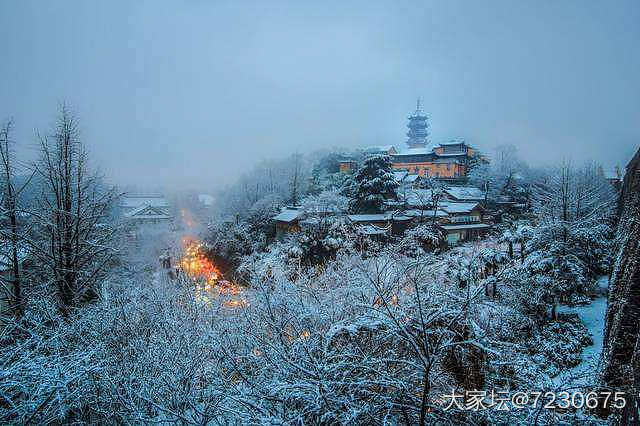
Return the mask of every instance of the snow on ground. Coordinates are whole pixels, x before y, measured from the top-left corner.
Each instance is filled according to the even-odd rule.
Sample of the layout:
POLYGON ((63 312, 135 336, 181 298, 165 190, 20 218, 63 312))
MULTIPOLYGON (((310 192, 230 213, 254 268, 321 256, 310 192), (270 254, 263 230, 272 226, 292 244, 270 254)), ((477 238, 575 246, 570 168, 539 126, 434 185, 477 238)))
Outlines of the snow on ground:
POLYGON ((600 276, 597 281, 597 297, 590 304, 581 306, 572 307, 562 306, 559 311, 564 313, 573 312, 577 313, 591 335, 594 344, 583 349, 581 363, 565 372, 557 376, 553 381, 557 384, 576 386, 587 386, 596 382, 597 367, 603 346, 605 319, 607 304, 608 276, 600 276))

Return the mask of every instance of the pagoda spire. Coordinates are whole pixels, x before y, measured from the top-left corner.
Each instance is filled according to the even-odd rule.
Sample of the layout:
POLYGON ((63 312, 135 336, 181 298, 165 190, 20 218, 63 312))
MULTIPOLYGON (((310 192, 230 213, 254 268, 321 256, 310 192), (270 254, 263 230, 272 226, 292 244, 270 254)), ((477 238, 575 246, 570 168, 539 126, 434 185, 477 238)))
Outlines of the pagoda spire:
POLYGON ((407 134, 407 145, 411 148, 425 148, 428 142, 429 131, 428 116, 421 110, 421 99, 418 97, 416 104, 416 112, 408 117, 409 122, 408 122, 407 126, 409 130, 407 134))

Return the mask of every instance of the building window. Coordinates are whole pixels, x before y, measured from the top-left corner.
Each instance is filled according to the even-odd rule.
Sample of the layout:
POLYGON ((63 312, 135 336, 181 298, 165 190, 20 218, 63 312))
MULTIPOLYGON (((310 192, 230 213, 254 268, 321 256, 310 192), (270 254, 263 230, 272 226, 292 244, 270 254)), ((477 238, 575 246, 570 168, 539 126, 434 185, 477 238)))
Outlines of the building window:
POLYGON ((471 217, 469 216, 455 216, 451 217, 451 222, 456 223, 470 222, 471 221, 471 217))

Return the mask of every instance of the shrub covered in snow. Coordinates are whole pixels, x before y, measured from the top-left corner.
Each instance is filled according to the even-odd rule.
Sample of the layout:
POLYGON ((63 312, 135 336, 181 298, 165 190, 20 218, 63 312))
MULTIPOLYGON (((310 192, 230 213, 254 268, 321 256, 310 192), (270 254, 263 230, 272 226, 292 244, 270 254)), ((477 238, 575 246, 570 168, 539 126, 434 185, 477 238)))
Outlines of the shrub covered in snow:
POLYGON ((302 229, 304 230, 290 239, 291 245, 289 251, 289 257, 297 260, 300 264, 313 266, 324 263, 334 258, 338 252, 343 249, 347 250, 352 247, 354 239, 353 234, 353 230, 339 218, 326 219, 321 225, 302 229))
POLYGON ((443 231, 431 224, 421 224, 406 231, 403 237, 398 243, 399 249, 405 254, 412 257, 416 257, 429 252, 443 248, 445 243, 445 239, 443 231))
POLYGON ((574 314, 565 317, 560 321, 547 323, 534 338, 528 342, 528 350, 540 364, 546 366, 551 374, 554 375, 563 370, 574 367, 580 363, 582 359, 581 354, 582 350, 593 343, 588 331, 577 316, 574 314))

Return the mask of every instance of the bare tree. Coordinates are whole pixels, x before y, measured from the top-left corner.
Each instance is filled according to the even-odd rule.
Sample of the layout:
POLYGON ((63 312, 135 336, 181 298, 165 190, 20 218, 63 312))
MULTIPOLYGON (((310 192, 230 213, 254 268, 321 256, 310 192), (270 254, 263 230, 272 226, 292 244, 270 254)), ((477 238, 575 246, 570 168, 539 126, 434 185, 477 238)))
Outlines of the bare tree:
POLYGON ((33 213, 40 233, 38 241, 32 243, 32 251, 51 278, 58 296, 60 312, 65 316, 83 297, 89 297, 115 253, 111 243, 116 229, 108 224, 108 216, 118 195, 115 188, 103 185, 100 176, 89 171, 87 153, 80 139, 77 121, 67 106, 63 104, 53 136, 39 136, 41 157, 36 166, 36 172, 41 181, 42 192, 38 200, 38 211, 33 213))
POLYGON ((429 190, 430 201, 430 205, 432 210, 431 220, 431 224, 435 226, 437 219, 437 213, 440 206, 441 201, 445 198, 445 187, 442 182, 430 177, 426 177, 424 186, 429 190))
POLYGON ((495 198, 493 192, 495 192, 493 187, 497 179, 496 174, 489 163, 481 163, 472 168, 468 176, 470 183, 478 187, 483 191, 484 195, 483 207, 487 207, 491 192, 491 198, 495 198))
POLYGON ((291 179, 291 191, 290 200, 292 205, 297 205, 299 201, 300 195, 300 176, 301 172, 300 168, 301 166, 301 156, 297 153, 292 156, 293 166, 292 174, 291 179))
POLYGON ((21 274, 21 257, 19 253, 24 251, 20 243, 21 238, 18 220, 18 197, 28 183, 30 179, 20 188, 16 188, 15 179, 15 161, 13 156, 11 134, 13 127, 13 120, 8 120, 0 130, 0 158, 2 170, 2 210, 8 221, 8 228, 0 230, 0 234, 8 243, 8 249, 6 255, 8 265, 11 271, 9 278, 10 288, 7 293, 11 295, 11 305, 16 316, 20 317, 24 311, 21 274))
POLYGON ((501 145, 496 148, 496 163, 495 167, 498 174, 502 179, 501 185, 502 185, 501 191, 503 191, 510 186, 513 182, 514 177, 518 171, 522 170, 522 164, 517 155, 517 148, 513 145, 501 145))
POLYGON ((469 182, 481 189, 484 193, 484 207, 486 207, 490 201, 495 202, 499 198, 504 196, 513 198, 517 192, 517 189, 521 189, 526 185, 522 179, 530 174, 527 165, 518 157, 517 148, 512 145, 502 145, 495 148, 495 156, 492 163, 484 162, 480 162, 472 167, 469 174, 469 182))

